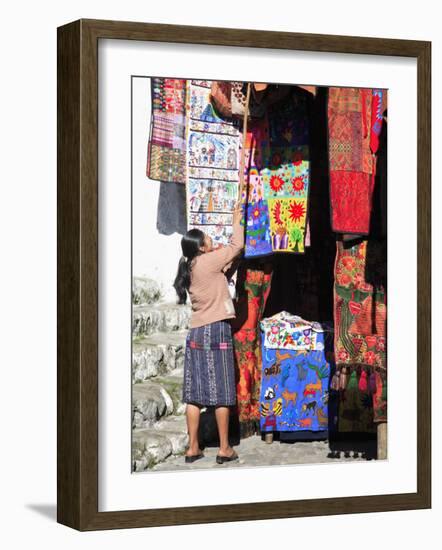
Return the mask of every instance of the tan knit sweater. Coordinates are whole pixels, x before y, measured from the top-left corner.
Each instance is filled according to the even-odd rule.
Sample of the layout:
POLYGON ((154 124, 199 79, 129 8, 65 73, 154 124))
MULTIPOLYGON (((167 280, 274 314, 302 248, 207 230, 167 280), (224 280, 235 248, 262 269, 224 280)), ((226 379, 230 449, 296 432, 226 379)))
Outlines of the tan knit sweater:
POLYGON ((235 318, 235 309, 228 288, 227 279, 223 271, 240 252, 244 245, 244 228, 238 223, 233 225, 233 234, 230 244, 196 257, 191 270, 191 281, 189 291, 192 307, 192 311, 190 323, 190 328, 198 327, 221 320, 235 318))

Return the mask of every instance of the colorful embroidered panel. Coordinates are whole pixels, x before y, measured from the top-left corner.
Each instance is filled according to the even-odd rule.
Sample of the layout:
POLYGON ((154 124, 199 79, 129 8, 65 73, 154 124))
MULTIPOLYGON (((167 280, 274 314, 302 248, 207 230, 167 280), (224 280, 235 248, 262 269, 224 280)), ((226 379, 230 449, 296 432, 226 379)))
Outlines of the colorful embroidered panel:
POLYGON ((238 194, 240 135, 238 127, 231 121, 224 120, 217 115, 210 100, 211 81, 201 81, 189 80, 187 84, 187 96, 188 100, 186 118, 187 168, 187 193, 188 229, 199 228, 211 237, 215 247, 229 242, 232 231, 232 210, 238 194))
POLYGON ((244 285, 247 294, 240 296, 237 311, 237 318, 233 323, 243 319, 241 326, 233 329, 233 340, 238 372, 237 393, 237 399, 239 418, 240 422, 259 421, 259 408, 261 373, 261 348, 258 325, 263 313, 270 290, 272 274, 269 267, 266 271, 260 270, 247 269, 244 285))
MULTIPOLYGON (((249 129, 246 140, 246 145, 245 180, 248 192, 247 198, 246 217, 246 232, 245 257, 253 257, 264 256, 272 253, 272 241, 270 231, 270 220, 267 200, 264 199, 264 188, 261 173, 263 165, 263 152, 268 146, 268 123, 266 115, 261 120, 249 120, 249 129)), ((243 203, 246 199, 244 192, 243 203)))
POLYGON ((322 431, 328 428, 328 393, 331 355, 326 351, 332 347, 332 332, 319 332, 317 336, 317 350, 287 350, 269 349, 264 346, 265 339, 264 332, 262 336, 262 372, 260 414, 261 418, 260 423, 261 431, 322 431))
POLYGON ((185 174, 186 166, 185 157, 186 153, 185 130, 185 115, 186 81, 181 79, 151 78, 151 122, 146 174, 148 178, 166 182, 185 183, 185 174))
POLYGON ((292 91, 283 99, 269 106, 267 115, 259 120, 250 122, 250 135, 247 140, 247 148, 251 150, 246 170, 246 179, 248 186, 247 222, 245 256, 250 257, 259 256, 279 252, 304 252, 310 179, 308 113, 306 96, 292 91))
POLYGON ((285 311, 283 311, 261 321, 261 328, 264 333, 264 344, 266 348, 271 349, 313 350, 321 348, 322 344, 318 343, 317 337, 317 333, 324 330, 321 324, 314 322, 306 321, 300 317, 289 313, 285 311))
MULTIPOLYGON (((342 242, 338 240, 335 267, 334 303, 335 329, 335 353, 337 365, 356 364, 363 364, 386 369, 386 295, 385 290, 382 286, 376 287, 366 282, 365 274, 367 259, 367 240, 353 246, 345 247, 342 242)), ((381 246, 374 242, 370 241, 370 252, 380 257, 382 253, 381 246)))
POLYGON ((378 138, 381 130, 383 109, 385 105, 383 89, 340 88, 332 87, 329 90, 328 113, 329 142, 330 193, 332 229, 337 232, 367 235, 369 232, 376 161, 375 155, 379 142, 378 138))

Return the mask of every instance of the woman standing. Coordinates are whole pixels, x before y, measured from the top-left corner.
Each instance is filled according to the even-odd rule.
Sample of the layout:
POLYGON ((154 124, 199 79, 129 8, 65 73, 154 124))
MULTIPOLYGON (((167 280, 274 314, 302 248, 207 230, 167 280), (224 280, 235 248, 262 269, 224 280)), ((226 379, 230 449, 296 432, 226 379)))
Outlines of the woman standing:
POLYGON ((186 344, 182 401, 186 403, 186 415, 189 438, 189 446, 186 452, 185 461, 192 462, 204 456, 199 447, 198 432, 201 407, 214 406, 220 442, 220 447, 216 459, 219 464, 237 459, 238 455, 229 444, 228 438, 229 416, 229 407, 236 404, 235 370, 231 328, 229 320, 235 317, 235 310, 228 288, 225 272, 244 245, 244 230, 240 223, 242 214, 241 207, 236 205, 233 215, 233 236, 230 244, 214 250, 212 240, 209 236, 197 229, 192 229, 183 236, 181 243, 183 255, 180 261, 174 285, 181 305, 186 303, 188 291, 192 306, 190 329, 186 340, 186 344))

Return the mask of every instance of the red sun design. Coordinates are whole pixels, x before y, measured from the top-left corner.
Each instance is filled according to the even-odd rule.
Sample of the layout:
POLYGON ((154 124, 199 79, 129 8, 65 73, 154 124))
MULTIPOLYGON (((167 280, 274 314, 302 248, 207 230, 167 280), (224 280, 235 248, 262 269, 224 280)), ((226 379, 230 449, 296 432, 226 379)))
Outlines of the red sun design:
POLYGON ((303 205, 295 202, 289 206, 289 214, 291 221, 297 222, 298 221, 303 217, 305 213, 305 209, 303 205))
POLYGON ((304 182, 302 178, 303 177, 296 177, 292 179, 292 186, 295 192, 298 191, 298 192, 303 190, 304 188, 304 182))
POLYGON ((278 200, 275 205, 273 211, 274 219, 276 224, 281 225, 283 224, 283 222, 281 218, 281 204, 278 200))
POLYGON ((272 176, 270 179, 270 186, 273 191, 277 192, 282 188, 284 184, 284 180, 281 177, 277 176, 272 176))

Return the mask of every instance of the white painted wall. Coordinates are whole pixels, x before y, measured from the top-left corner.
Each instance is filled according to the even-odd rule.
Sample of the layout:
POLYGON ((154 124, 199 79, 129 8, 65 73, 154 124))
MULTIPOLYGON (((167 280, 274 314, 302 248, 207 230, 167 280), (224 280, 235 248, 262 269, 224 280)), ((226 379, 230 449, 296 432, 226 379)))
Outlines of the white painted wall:
POLYGON ((160 182, 149 179, 146 175, 147 147, 149 135, 151 108, 150 78, 135 77, 133 81, 133 153, 132 157, 133 167, 133 216, 132 220, 133 228, 133 275, 148 277, 154 279, 159 283, 166 301, 175 301, 176 295, 172 286, 181 252, 181 235, 176 233, 168 236, 159 234, 156 228, 158 199, 160 182))

